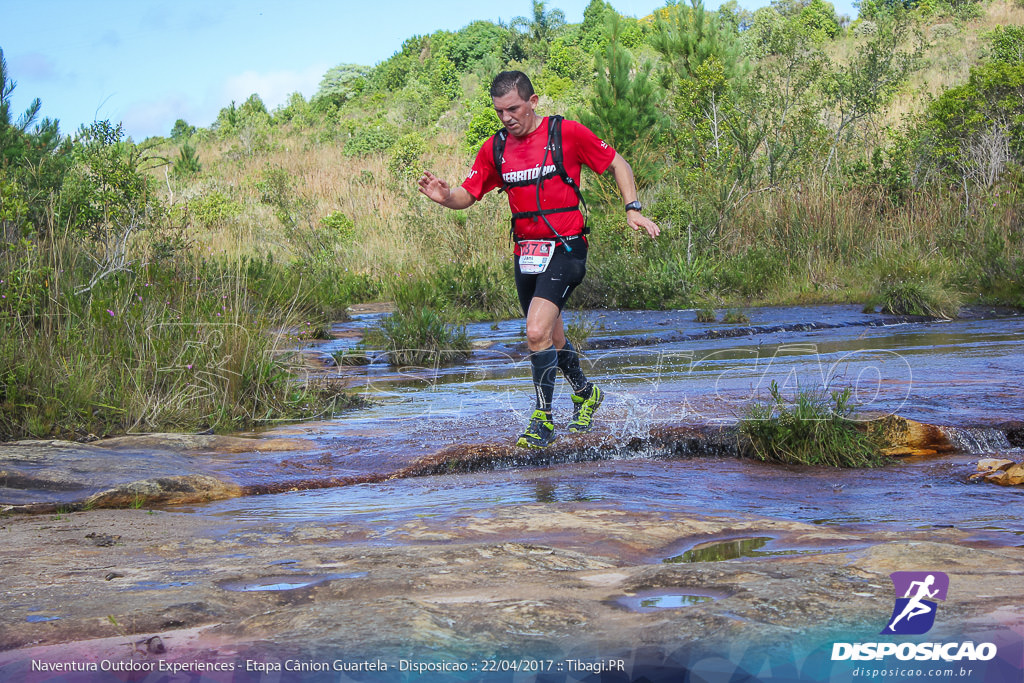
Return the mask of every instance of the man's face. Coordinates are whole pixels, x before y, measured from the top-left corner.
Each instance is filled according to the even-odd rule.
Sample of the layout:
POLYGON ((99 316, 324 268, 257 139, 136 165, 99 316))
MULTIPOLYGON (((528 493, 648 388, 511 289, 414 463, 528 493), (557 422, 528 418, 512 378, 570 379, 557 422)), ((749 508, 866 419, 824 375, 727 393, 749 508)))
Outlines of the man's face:
POLYGON ((500 97, 492 98, 493 105, 499 118, 510 134, 519 137, 527 135, 536 128, 537 117, 535 111, 539 97, 535 94, 525 101, 514 88, 508 93, 500 97))

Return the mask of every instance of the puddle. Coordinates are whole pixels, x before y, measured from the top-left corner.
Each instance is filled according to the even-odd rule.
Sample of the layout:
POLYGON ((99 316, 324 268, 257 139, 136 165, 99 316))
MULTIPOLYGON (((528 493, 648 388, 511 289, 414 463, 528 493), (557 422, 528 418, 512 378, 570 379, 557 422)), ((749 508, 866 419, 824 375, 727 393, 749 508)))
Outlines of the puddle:
POLYGON ((286 591, 304 588, 339 579, 358 578, 366 576, 366 571, 344 574, 314 575, 284 575, 264 577, 251 581, 223 581, 217 585, 226 590, 240 592, 276 591, 286 591))
POLYGON ((197 582, 187 581, 174 581, 168 582, 146 581, 141 581, 133 584, 129 587, 122 590, 162 590, 170 588, 176 588, 194 585, 197 582))
POLYGON ((722 594, 706 591, 681 593, 676 591, 679 589, 659 589, 644 591, 631 596, 623 596, 616 599, 614 603, 631 611, 643 613, 654 612, 666 609, 674 609, 692 606, 715 601, 726 596, 722 594))
POLYGON ((745 558, 814 554, 819 554, 829 552, 841 552, 848 549, 838 547, 805 549, 796 549, 788 548, 772 550, 761 550, 767 543, 776 540, 772 537, 751 537, 710 541, 698 544, 679 555, 675 555, 664 559, 663 563, 686 563, 713 562, 745 558))
POLYGON ((722 561, 746 557, 758 556, 757 550, 773 539, 769 537, 755 537, 700 543, 681 554, 664 559, 664 563, 686 563, 722 561))
POLYGON ((61 617, 54 616, 38 615, 28 615, 25 620, 29 623, 41 623, 53 621, 60 620, 61 617))

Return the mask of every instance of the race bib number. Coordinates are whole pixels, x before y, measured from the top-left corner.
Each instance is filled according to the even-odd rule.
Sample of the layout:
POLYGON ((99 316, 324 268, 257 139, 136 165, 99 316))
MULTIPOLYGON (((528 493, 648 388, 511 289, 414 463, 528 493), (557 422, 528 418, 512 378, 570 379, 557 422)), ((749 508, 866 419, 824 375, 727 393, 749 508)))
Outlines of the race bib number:
POLYGON ((539 274, 544 272, 548 266, 554 253, 556 243, 552 241, 525 240, 518 243, 520 250, 519 262, 521 273, 526 274, 539 274))

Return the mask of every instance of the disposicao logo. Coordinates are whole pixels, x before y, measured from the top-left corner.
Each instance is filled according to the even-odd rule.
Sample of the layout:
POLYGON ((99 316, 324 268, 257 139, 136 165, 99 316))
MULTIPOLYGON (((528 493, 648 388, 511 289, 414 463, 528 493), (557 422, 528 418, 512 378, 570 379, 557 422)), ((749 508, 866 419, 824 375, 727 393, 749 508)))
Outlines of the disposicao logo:
MULTIPOLYGON (((895 572, 891 574, 896 597, 892 614, 880 635, 919 635, 927 633, 935 623, 938 602, 946 599, 949 587, 949 578, 944 572, 927 571, 923 572, 895 572)), ((997 649, 993 643, 975 643, 971 641, 959 642, 907 642, 833 643, 832 660, 881 660, 893 655, 899 660, 938 661, 986 661, 996 657, 997 649)))
POLYGON ((934 624, 937 608, 937 601, 945 601, 950 583, 948 576, 942 572, 919 572, 901 571, 890 574, 894 587, 896 596, 894 608, 888 624, 881 634, 916 635, 927 633, 934 624))

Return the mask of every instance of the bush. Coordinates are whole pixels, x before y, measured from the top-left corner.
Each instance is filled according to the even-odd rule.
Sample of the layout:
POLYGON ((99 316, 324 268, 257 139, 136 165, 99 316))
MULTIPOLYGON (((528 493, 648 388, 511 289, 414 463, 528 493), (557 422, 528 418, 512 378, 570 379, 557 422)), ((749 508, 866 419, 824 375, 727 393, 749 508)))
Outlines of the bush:
POLYGON ((347 157, 360 157, 372 154, 386 152, 395 143, 396 131, 388 127, 362 128, 344 143, 343 154, 347 157))
POLYGON ((196 221, 207 227, 222 225, 241 214, 243 209, 242 205, 219 191, 214 191, 195 199, 188 205, 196 221))
POLYGON ((850 390, 834 391, 827 395, 822 391, 799 391, 792 404, 782 397, 778 384, 772 381, 769 401, 753 403, 739 425, 740 434, 747 440, 746 448, 758 459, 789 464, 812 465, 836 467, 873 467, 886 464, 888 460, 882 453, 883 444, 877 435, 860 430, 850 418, 854 411, 849 402, 850 390))
POLYGON ((421 158, 426 150, 426 143, 420 133, 407 133, 397 140, 390 150, 389 155, 388 168, 392 175, 397 178, 413 179, 419 177, 423 171, 421 158))
POLYGON ((355 223, 347 216, 343 212, 337 211, 322 218, 321 222, 327 232, 330 244, 342 244, 351 240, 355 234, 356 230, 355 223))
POLYGON ((187 140, 182 146, 179 152, 179 158, 174 161, 173 166, 173 173, 176 177, 187 178, 191 178, 201 172, 202 167, 195 149, 187 140))
POLYGON ((488 93, 484 91, 470 103, 470 121, 466 133, 463 147, 468 154, 475 155, 484 142, 492 135, 501 129, 502 125, 493 107, 492 101, 488 93))

